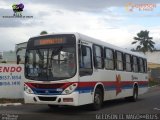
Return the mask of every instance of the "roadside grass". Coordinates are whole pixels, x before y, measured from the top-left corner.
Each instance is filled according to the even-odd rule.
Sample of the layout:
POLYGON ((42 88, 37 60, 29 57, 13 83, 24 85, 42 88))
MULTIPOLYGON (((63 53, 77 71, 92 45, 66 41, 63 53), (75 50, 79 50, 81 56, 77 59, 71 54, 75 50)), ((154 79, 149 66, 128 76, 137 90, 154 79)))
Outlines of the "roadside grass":
POLYGON ((149 87, 157 85, 160 85, 160 82, 159 82, 152 80, 150 81, 149 82, 149 87))
POLYGON ((12 99, 0 98, 0 104, 11 103, 22 103, 23 104, 24 103, 24 99, 12 99))

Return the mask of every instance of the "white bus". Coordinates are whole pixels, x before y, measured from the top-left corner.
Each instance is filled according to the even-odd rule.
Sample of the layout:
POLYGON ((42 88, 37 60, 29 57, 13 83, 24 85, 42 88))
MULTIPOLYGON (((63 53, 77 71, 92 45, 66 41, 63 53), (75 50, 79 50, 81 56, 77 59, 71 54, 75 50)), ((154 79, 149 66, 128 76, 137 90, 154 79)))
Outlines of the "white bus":
POLYGON ((125 49, 122 49, 118 47, 96 39, 87 36, 79 33, 64 33, 60 34, 51 34, 33 37, 29 39, 26 51, 25 60, 25 76, 27 80, 24 85, 24 95, 25 103, 46 104, 51 107, 62 105, 81 106, 79 105, 91 104, 93 109, 96 110, 101 108, 103 101, 114 99, 123 98, 127 98, 133 101, 137 101, 138 95, 145 93, 148 88, 147 61, 145 56, 139 54, 125 49))

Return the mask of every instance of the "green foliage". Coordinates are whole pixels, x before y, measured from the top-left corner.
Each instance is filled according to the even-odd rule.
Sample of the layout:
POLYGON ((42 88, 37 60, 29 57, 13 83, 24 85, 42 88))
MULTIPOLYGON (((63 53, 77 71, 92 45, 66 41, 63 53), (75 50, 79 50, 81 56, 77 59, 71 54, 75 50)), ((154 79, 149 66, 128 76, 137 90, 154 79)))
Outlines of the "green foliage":
POLYGON ((48 34, 47 31, 43 31, 39 34, 41 35, 48 34))
POLYGON ((2 61, 1 63, 8 63, 6 61, 2 61))
POLYGON ((149 86, 151 86, 160 85, 160 82, 152 80, 149 81, 149 86))
POLYGON ((152 41, 153 37, 149 37, 149 31, 145 30, 146 31, 139 31, 141 32, 137 33, 137 37, 134 37, 134 42, 133 40, 132 44, 137 44, 138 43, 137 47, 136 48, 137 51, 140 51, 144 53, 148 51, 152 51, 151 52, 156 49, 154 47, 155 42, 152 41))

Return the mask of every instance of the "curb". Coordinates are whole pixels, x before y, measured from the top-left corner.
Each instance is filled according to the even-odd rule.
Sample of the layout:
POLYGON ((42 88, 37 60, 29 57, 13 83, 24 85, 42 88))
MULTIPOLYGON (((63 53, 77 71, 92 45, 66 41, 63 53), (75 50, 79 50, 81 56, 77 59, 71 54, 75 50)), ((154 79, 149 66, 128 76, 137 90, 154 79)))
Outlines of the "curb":
POLYGON ((13 106, 19 106, 23 104, 21 103, 6 103, 4 104, 0 104, 0 107, 13 106))

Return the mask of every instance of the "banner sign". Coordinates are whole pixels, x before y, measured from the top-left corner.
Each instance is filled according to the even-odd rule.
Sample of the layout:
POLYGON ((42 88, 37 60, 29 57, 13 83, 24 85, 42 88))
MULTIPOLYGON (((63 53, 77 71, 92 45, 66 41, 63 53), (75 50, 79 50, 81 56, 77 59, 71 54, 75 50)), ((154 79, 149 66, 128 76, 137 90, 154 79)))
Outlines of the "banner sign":
POLYGON ((24 74, 24 65, 20 64, 19 65, 15 64, 0 64, 0 98, 23 98, 23 84, 25 79, 24 74))

